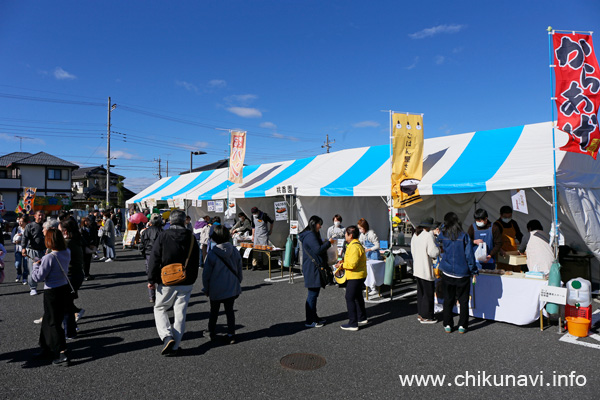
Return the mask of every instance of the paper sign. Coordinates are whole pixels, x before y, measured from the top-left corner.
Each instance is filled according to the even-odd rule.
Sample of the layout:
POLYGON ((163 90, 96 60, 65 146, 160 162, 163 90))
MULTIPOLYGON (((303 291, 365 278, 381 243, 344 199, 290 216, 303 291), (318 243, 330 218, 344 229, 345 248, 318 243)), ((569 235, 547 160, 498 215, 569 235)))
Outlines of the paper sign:
POLYGON ((207 211, 210 212, 214 212, 215 210, 215 201, 207 201, 207 211))
POLYGON ((288 218, 287 203, 284 201, 280 202, 274 202, 275 216, 275 221, 287 221, 288 218))
POLYGON ((511 195, 512 205, 513 211, 517 211, 528 215, 528 209, 527 204, 526 195, 524 190, 511 190, 511 195))
POLYGON ((215 201, 215 210, 213 210, 217 213, 224 213, 224 201, 222 200, 217 200, 219 201, 215 201))
POLYGON ((153 208, 157 206, 157 200, 154 198, 150 198, 146 200, 147 203, 149 208, 153 208))
POLYGON ((247 248, 244 253, 243 257, 244 259, 248 259, 250 256, 252 249, 253 248, 247 248))
POLYGON ((175 206, 175 201, 172 199, 168 199, 167 201, 169 209, 170 208, 174 208, 175 206))
POLYGON ((292 185, 282 185, 276 187, 276 193, 279 195, 284 195, 289 194, 291 195, 295 193, 295 187, 292 185))
POLYGON ((182 198, 178 198, 180 199, 175 199, 175 206, 180 209, 184 210, 185 208, 185 200, 182 198))
POLYGON ((298 226, 298 222, 297 220, 294 220, 290 221, 290 234, 298 234, 299 227, 298 226))
POLYGON ((545 302, 552 303, 562 305, 566 305, 567 295, 567 288, 556 287, 550 286, 540 288, 540 300, 545 302))

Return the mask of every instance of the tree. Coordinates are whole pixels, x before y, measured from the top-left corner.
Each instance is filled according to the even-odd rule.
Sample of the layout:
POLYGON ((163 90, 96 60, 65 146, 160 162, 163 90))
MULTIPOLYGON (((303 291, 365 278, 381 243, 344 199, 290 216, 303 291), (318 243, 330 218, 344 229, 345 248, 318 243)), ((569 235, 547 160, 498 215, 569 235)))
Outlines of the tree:
POLYGON ((125 197, 124 190, 124 186, 123 182, 124 178, 119 176, 117 186, 116 184, 117 190, 117 204, 120 208, 124 207, 124 195, 125 197))

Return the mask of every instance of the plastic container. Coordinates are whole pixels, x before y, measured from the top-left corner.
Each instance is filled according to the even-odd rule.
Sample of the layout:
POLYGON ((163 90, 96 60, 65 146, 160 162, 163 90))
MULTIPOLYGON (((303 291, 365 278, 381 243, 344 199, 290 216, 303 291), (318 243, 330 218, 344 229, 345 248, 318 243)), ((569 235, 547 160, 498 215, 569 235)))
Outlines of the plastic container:
POLYGON ((579 337, 588 337, 589 329, 591 321, 587 319, 579 317, 566 317, 567 322, 567 326, 569 334, 579 337))
POLYGON ((565 308, 565 317, 578 317, 586 319, 590 321, 588 329, 591 329, 592 309, 592 304, 587 307, 577 307, 566 304, 565 308))
POLYGON ((581 307, 588 307, 591 303, 591 285, 590 281, 580 278, 575 278, 567 282, 567 304, 572 306, 581 307))

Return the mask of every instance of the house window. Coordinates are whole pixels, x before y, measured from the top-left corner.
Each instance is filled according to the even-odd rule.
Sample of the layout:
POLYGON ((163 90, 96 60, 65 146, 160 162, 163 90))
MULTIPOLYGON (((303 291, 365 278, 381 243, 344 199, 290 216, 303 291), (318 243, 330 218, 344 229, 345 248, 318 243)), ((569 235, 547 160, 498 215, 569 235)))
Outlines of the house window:
POLYGON ((5 170, 0 170, 0 179, 5 179, 9 176, 7 176, 7 171, 5 170))
MULTIPOLYGON (((48 180, 63 180, 63 177, 62 178, 63 172, 63 170, 59 169, 48 169, 48 180)), ((65 180, 69 179, 66 176, 65 178, 67 179, 64 179, 65 180)))

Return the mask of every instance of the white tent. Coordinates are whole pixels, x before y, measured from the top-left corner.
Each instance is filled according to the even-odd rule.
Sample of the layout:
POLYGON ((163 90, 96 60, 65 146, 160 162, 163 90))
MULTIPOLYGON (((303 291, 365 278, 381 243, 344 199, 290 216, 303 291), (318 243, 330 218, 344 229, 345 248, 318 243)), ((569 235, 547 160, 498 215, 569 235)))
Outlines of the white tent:
MULTIPOLYGON (((552 220, 551 207, 554 172, 551 122, 427 139, 424 146, 424 176, 418 188, 424 201, 408 208, 407 212, 413 221, 432 216, 440 221, 446 212, 455 211, 467 225, 471 222, 474 208, 486 208, 492 219, 496 218, 501 205, 510 205, 511 190, 525 189, 530 215, 515 213, 514 217, 524 229, 528 219, 539 219, 547 231, 552 220)), ((254 203, 269 213, 269 204, 282 186, 293 186, 299 205, 298 212, 301 222, 314 213, 322 216, 327 226, 335 213, 343 214, 345 225, 354 224, 359 217, 367 218, 382 239, 388 236, 387 196, 390 192, 389 145, 345 150, 303 159, 244 167, 244 184, 228 183, 226 169, 184 175, 162 179, 129 200, 128 204, 143 202, 148 199, 163 200, 182 198, 192 200, 235 198, 245 212, 254 203)), ((568 244, 585 251, 590 251, 600 260, 600 165, 589 155, 569 153, 556 150, 557 183, 559 191, 559 219, 568 244)), ((566 142, 566 134, 555 131, 557 148, 566 142)))

